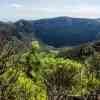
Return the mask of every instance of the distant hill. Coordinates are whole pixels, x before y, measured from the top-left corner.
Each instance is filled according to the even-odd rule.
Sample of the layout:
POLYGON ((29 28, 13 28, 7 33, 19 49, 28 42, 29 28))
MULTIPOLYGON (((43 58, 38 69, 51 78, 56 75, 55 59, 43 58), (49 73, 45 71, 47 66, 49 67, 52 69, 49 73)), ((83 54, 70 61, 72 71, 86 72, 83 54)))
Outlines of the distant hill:
POLYGON ((11 39, 15 40, 17 45, 21 43, 24 44, 26 48, 29 47, 31 41, 33 40, 37 40, 37 39, 42 42, 48 45, 56 47, 74 46, 89 42, 92 42, 100 39, 100 19, 88 19, 80 18, 62 17, 59 17, 55 18, 46 19, 34 20, 20 20, 14 23, 8 23, 0 22, 0 39, 1 41, 3 37, 5 39, 9 37, 11 39))
POLYGON ((47 19, 39 20, 34 23, 35 25, 34 24, 36 31, 36 36, 46 43, 50 45, 52 45, 56 47, 69 46, 73 46, 88 42, 94 41, 100 39, 100 23, 99 19, 82 19, 78 18, 62 17, 57 17, 59 18, 47 19))

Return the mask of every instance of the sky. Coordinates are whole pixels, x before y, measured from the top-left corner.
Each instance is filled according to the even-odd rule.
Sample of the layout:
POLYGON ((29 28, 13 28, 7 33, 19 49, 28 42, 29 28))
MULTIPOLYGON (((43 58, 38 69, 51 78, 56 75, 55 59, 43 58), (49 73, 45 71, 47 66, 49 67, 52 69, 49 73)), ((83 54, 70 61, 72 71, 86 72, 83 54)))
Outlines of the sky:
POLYGON ((34 20, 44 18, 48 18, 62 16, 76 17, 83 18, 100 18, 100 0, 1 0, 0 3, 0 20, 7 21, 13 21, 21 19, 30 19, 34 20))

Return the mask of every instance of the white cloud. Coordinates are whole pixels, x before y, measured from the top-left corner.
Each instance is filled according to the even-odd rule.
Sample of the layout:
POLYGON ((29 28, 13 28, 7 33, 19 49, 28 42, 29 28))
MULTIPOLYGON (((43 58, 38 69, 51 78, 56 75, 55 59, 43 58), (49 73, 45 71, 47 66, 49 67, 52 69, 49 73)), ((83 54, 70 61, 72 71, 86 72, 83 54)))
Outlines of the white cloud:
POLYGON ((21 8, 23 6, 21 4, 13 3, 15 4, 11 4, 11 7, 17 8, 21 8))
POLYGON ((51 6, 46 7, 48 6, 35 7, 35 6, 24 5, 21 3, 12 3, 14 4, 10 4, 9 12, 6 12, 6 8, 4 12, 1 11, 0 17, 5 18, 5 16, 9 17, 11 19, 18 19, 22 18, 20 19, 24 18, 27 19, 25 18, 34 19, 46 18, 50 17, 65 16, 77 17, 88 18, 100 18, 100 10, 99 12, 100 6, 91 5, 87 5, 85 4, 70 6, 72 5, 67 6, 59 7, 61 6, 57 7, 59 6, 52 7, 54 6, 51 7, 51 6))
POLYGON ((86 5, 80 5, 78 6, 69 6, 61 8, 44 8, 39 11, 43 11, 42 12, 41 16, 42 15, 44 14, 45 16, 45 14, 49 16, 49 15, 52 16, 69 16, 76 17, 91 18, 95 18, 100 17, 100 10, 99 12, 100 6, 96 6, 86 5))

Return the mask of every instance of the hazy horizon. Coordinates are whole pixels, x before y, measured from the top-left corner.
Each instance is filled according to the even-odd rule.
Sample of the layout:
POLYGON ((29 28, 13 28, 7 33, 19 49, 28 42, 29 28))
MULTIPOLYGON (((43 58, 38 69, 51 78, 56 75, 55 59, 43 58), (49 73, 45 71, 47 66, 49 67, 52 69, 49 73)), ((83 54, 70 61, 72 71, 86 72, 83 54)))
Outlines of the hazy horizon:
POLYGON ((52 18, 54 17, 65 16, 79 18, 100 18, 100 11, 99 13, 100 5, 99 7, 100 3, 100 0, 83 0, 85 1, 79 0, 58 0, 60 1, 56 0, 4 0, 0 2, 0 8, 1 6, 0 13, 1 11, 0 16, 0 21, 15 21, 21 19, 35 20, 45 18, 52 18))

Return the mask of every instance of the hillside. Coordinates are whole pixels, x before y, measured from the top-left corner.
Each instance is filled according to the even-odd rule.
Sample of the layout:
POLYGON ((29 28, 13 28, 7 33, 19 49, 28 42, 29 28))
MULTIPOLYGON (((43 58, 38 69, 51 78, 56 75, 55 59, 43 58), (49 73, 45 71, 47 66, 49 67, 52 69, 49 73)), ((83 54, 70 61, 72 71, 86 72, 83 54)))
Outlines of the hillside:
POLYGON ((94 19, 82 19, 78 18, 62 17, 57 17, 59 18, 49 19, 45 19, 37 21, 36 20, 34 27, 35 25, 36 32, 35 32, 37 36, 38 37, 43 41, 48 44, 51 45, 55 46, 56 47, 69 46, 73 46, 88 42, 95 41, 93 40, 99 39, 100 35, 99 30, 100 32, 100 22, 98 20, 94 19))
POLYGON ((92 42, 100 39, 100 23, 99 19, 84 19, 80 18, 62 17, 58 17, 56 18, 46 19, 34 20, 36 21, 31 20, 27 21, 28 20, 20 20, 14 23, 5 23, 1 22, 0 27, 0 40, 3 36, 6 40, 6 36, 8 36, 14 40, 16 40, 16 44, 17 44, 21 43, 25 45, 26 48, 29 47, 31 41, 34 40, 38 40, 48 45, 50 45, 56 47, 74 46, 89 42, 92 42))
POLYGON ((48 19, 43 19, 35 21, 20 20, 14 23, 9 22, 9 23, 0 22, 0 100, 46 100, 52 97, 55 98, 64 100, 63 98, 67 97, 67 99, 78 100, 92 100, 91 97, 92 94, 93 100, 97 98, 100 88, 100 43, 99 39, 100 37, 99 28, 100 24, 99 19, 81 19, 77 18, 59 17, 60 18, 48 19), (53 48, 57 46, 59 48, 53 48))

